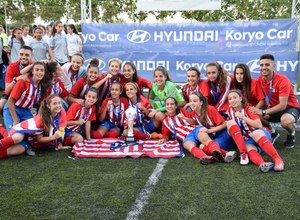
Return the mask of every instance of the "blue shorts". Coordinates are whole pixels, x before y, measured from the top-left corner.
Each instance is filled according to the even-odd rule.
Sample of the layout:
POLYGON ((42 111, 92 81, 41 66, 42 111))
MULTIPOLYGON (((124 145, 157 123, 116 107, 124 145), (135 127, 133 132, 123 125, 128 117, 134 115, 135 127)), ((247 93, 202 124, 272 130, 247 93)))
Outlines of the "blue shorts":
MULTIPOLYGON (((219 144, 219 146, 223 149, 229 149, 234 148, 235 144, 233 140, 229 134, 227 133, 226 129, 216 133, 214 137, 211 137, 212 140, 219 144)), ((200 143, 198 139, 198 136, 199 130, 203 127, 201 126, 198 127, 191 131, 192 132, 187 135, 183 142, 183 143, 187 141, 191 141, 195 143, 198 146, 200 143)))
MULTIPOLYGON (((254 138, 250 138, 244 142, 247 144, 250 144, 255 146, 257 149, 258 153, 262 153, 263 151, 260 147, 253 139, 254 138)), ((266 137, 272 142, 272 138, 270 133, 264 128, 260 129, 263 130, 266 137)))
POLYGON ((99 125, 101 126, 105 126, 108 131, 111 131, 109 130, 118 128, 121 130, 121 134, 123 129, 121 129, 121 127, 114 124, 110 121, 109 120, 105 120, 99 125))
MULTIPOLYGON (((17 117, 19 121, 20 122, 24 121, 28 119, 33 118, 33 116, 30 110, 30 109, 18 107, 19 106, 15 106, 15 109, 17 117)), ((9 109, 8 106, 7 102, 4 107, 3 113, 4 123, 7 131, 9 132, 14 124, 14 122, 9 109)))
POLYGON ((74 133, 75 133, 75 132, 68 128, 65 128, 65 134, 64 138, 66 138, 70 136, 74 133))
POLYGON ((159 128, 156 128, 154 125, 154 124, 153 120, 150 120, 149 122, 142 127, 134 127, 136 128, 141 132, 145 133, 149 133, 150 134, 154 132, 158 132, 159 130, 159 128))

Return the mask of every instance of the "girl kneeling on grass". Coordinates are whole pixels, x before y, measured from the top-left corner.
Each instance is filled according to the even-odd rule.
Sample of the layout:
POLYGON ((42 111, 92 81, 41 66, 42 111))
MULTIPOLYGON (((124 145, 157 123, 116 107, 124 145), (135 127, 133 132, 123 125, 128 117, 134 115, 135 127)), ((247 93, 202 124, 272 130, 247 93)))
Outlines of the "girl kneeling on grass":
POLYGON ((103 102, 99 112, 100 116, 99 119, 101 123, 99 127, 96 131, 92 131, 92 137, 96 139, 99 139, 104 137, 109 138, 116 138, 120 136, 123 131, 124 120, 125 118, 125 111, 128 107, 129 106, 128 102, 126 98, 120 96, 122 92, 122 87, 120 83, 118 82, 113 82, 110 88, 110 91, 111 97, 105 99, 103 102))
POLYGON ((64 130, 66 126, 66 111, 62 108, 60 98, 56 95, 52 95, 45 99, 38 113, 34 118, 28 119, 12 127, 10 131, 9 136, 5 138, 0 140, 0 158, 5 158, 11 156, 18 155, 24 153, 28 148, 30 144, 36 148, 41 148, 39 147, 45 146, 58 149, 62 149, 62 141, 64 137, 64 130), (25 134, 29 136, 25 137, 25 134))
POLYGON ((96 120, 96 108, 95 103, 96 103, 98 99, 97 98, 98 92, 96 88, 91 87, 86 94, 84 103, 82 105, 76 102, 74 102, 68 110, 67 113, 67 125, 66 132, 65 145, 66 145, 70 146, 78 142, 82 142, 83 141, 83 137, 84 135, 87 140, 91 139, 91 121, 96 120), (82 127, 83 123, 84 125, 84 130, 82 127))
POLYGON ((171 139, 178 139, 179 141, 183 141, 183 140, 195 127, 196 122, 191 118, 187 117, 186 117, 181 113, 178 114, 178 104, 175 98, 171 97, 168 97, 165 102, 166 115, 162 122, 162 132, 163 138, 158 141, 159 144, 164 143, 171 139))
MULTIPOLYGON (((227 128, 229 132, 232 136, 238 147, 240 151, 247 151, 250 159, 254 164, 258 165, 260 170, 263 172, 267 172, 272 169, 276 171, 284 171, 284 165, 283 161, 279 155, 271 142, 271 135, 266 129, 262 127, 262 124, 258 115, 254 114, 249 110, 251 106, 247 106, 245 101, 240 90, 231 90, 228 95, 228 98, 230 106, 228 110, 229 121, 227 121, 227 128), (269 162, 265 162, 259 153, 263 150, 267 154, 274 160, 274 164, 269 162)), ((241 164, 245 165, 248 164, 249 160, 243 161, 241 156, 241 164)), ((248 158, 247 154, 246 156, 247 160, 248 158)))
POLYGON ((184 148, 188 150, 194 157, 199 158, 201 164, 206 165, 214 161, 214 160, 219 161, 231 162, 236 156, 236 151, 230 151, 228 152, 221 149, 221 147, 224 148, 234 145, 232 138, 227 134, 226 127, 226 123, 224 119, 218 112, 215 107, 211 106, 207 104, 207 100, 202 94, 198 92, 193 92, 189 97, 190 102, 185 106, 191 108, 193 112, 190 112, 185 109, 181 110, 184 116, 191 118, 197 122, 198 126, 189 134, 186 137, 183 144, 184 148), (201 143, 200 148, 196 147, 201 143))

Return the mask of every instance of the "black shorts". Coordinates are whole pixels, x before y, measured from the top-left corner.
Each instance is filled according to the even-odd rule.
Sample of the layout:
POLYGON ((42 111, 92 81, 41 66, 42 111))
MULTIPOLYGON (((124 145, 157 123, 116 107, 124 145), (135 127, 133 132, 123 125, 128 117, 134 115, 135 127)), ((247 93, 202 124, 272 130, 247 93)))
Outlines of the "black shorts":
POLYGON ((300 114, 300 109, 293 107, 287 107, 284 111, 278 112, 269 116, 271 117, 267 120, 270 122, 280 122, 280 119, 282 115, 286 113, 290 114, 295 118, 295 122, 297 122, 299 120, 300 114))

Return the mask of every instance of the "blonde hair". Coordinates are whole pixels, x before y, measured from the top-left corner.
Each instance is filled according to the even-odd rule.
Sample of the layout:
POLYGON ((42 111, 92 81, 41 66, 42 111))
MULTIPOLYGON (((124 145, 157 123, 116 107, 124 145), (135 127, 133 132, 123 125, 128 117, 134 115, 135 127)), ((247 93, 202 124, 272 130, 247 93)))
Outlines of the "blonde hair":
POLYGON ((117 62, 119 64, 120 70, 122 65, 122 60, 118 58, 112 58, 108 61, 109 67, 112 62, 117 62))

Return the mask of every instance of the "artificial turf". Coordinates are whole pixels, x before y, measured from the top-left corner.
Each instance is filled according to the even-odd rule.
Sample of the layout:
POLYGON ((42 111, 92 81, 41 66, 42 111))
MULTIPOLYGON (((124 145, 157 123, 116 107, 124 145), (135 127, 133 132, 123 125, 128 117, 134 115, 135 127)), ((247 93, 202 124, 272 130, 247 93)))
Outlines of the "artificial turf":
MULTIPOLYGON (((155 167, 158 159, 80 159, 74 160, 68 159, 69 151, 58 151, 42 150, 34 157, 23 155, 0 161, 1 169, 0 188, 0 219, 125 219, 141 190, 144 186, 155 167)), ((157 184, 147 203, 139 217, 141 219, 299 219, 300 191, 299 177, 300 153, 300 145, 296 145, 294 149, 284 149, 283 144, 285 135, 283 131, 275 145, 285 162, 285 171, 280 173, 271 172, 267 173, 260 173, 256 165, 240 166, 238 159, 229 164, 217 163, 206 166, 200 165, 197 160, 187 153, 185 158, 169 159, 157 184)), ((271 159, 264 155, 267 162, 271 159)))

